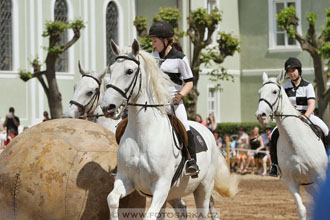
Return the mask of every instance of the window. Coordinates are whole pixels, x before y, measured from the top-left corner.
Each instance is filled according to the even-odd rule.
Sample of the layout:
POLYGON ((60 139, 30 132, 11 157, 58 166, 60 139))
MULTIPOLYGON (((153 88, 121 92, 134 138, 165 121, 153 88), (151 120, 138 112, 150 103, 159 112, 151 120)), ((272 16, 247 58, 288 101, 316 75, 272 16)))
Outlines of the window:
POLYGON ((107 61, 107 65, 109 65, 113 63, 115 58, 115 56, 112 51, 110 44, 110 42, 111 38, 114 42, 118 44, 118 11, 117 7, 114 2, 110 2, 107 7, 106 14, 106 43, 107 49, 106 53, 107 61))
POLYGON ((210 11, 216 8, 217 6, 219 8, 218 4, 218 0, 207 0, 207 9, 208 13, 212 12, 210 11))
MULTIPOLYGON (((296 9, 296 13, 299 19, 300 17, 301 11, 301 7, 300 0, 269 0, 269 48, 270 50, 287 51, 298 51, 300 50, 300 46, 297 41, 293 38, 288 37, 288 35, 284 29, 278 27, 276 19, 275 14, 279 14, 282 9, 286 7, 294 6, 296 9)), ((301 26, 299 25, 297 29, 298 32, 301 32, 301 26)))
MULTIPOLYGON (((68 8, 66 3, 65 0, 56 0, 55 4, 54 13, 54 20, 57 21, 67 22, 68 20, 68 8)), ((65 51, 61 56, 57 58, 56 65, 55 67, 57 72, 68 72, 68 51, 65 51)), ((62 33, 61 39, 59 43, 60 45, 64 45, 68 40, 68 32, 66 31, 62 33)))
POLYGON ((13 47, 12 42, 13 38, 12 33, 12 4, 10 0, 1 0, 0 3, 0 70, 12 70, 13 68, 13 47))
POLYGON ((208 115, 212 113, 213 114, 214 114, 216 122, 220 122, 220 110, 219 112, 220 94, 218 90, 214 91, 214 88, 209 86, 208 89, 208 97, 207 102, 208 100, 208 106, 207 111, 208 115))

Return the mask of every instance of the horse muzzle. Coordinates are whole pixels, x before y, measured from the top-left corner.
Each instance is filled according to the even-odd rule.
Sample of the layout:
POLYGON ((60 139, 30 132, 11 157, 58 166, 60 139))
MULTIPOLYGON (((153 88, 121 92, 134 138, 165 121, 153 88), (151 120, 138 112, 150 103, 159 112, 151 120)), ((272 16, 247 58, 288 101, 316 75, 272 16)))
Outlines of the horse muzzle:
POLYGON ((116 106, 114 104, 110 104, 110 105, 103 107, 102 106, 102 110, 103 112, 105 117, 110 118, 111 118, 115 115, 116 111, 116 106))
POLYGON ((262 113, 260 114, 256 114, 256 116, 260 124, 264 125, 264 126, 268 124, 269 120, 269 117, 267 117, 266 113, 262 113))

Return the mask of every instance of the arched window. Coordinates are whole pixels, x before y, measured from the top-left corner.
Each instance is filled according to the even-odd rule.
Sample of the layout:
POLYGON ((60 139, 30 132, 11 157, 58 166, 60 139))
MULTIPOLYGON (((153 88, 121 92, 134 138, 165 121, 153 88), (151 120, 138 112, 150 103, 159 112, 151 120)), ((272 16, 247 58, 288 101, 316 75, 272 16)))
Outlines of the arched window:
POLYGON ((1 0, 0 3, 0 70, 12 70, 13 66, 13 50, 12 21, 12 5, 11 0, 1 0))
MULTIPOLYGON (((65 0, 56 0, 55 4, 54 13, 54 20, 58 21, 67 22, 68 20, 68 8, 65 0)), ((68 72, 68 51, 66 51, 57 59, 56 64, 56 71, 59 72, 68 72)), ((59 44, 64 45, 68 40, 68 34, 66 30, 62 35, 59 44)))
POLYGON ((111 64, 114 62, 115 56, 112 51, 111 49, 110 42, 111 39, 118 44, 118 11, 117 7, 114 2, 110 2, 107 7, 106 14, 106 44, 107 52, 106 50, 107 61, 107 65, 111 64))

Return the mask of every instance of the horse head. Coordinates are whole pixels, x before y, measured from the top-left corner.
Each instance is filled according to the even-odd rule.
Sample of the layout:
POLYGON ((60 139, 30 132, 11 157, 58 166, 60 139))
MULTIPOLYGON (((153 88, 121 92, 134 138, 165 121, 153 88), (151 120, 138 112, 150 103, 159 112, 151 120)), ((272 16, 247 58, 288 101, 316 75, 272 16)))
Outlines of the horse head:
POLYGON ((110 66, 110 77, 106 86, 106 89, 104 97, 100 105, 104 113, 105 117, 115 118, 113 119, 119 118, 126 106, 129 100, 132 98, 134 99, 138 94, 141 83, 140 63, 138 55, 140 48, 139 43, 135 39, 132 45, 131 50, 120 50, 114 41, 111 40, 111 46, 113 53, 117 56, 114 63, 110 66))
POLYGON ((79 71, 83 77, 74 85, 74 93, 72 99, 71 99, 69 108, 64 112, 64 117, 69 118, 83 118, 88 115, 93 113, 99 104, 99 100, 102 98, 105 88, 104 84, 103 82, 107 71, 107 67, 103 73, 92 72, 86 71, 82 68, 79 60, 78 63, 79 71))
POLYGON ((135 105, 139 99, 143 99, 143 104, 139 104, 140 106, 147 102, 146 107, 149 104, 168 103, 169 97, 168 86, 170 86, 170 82, 169 77, 160 70, 154 58, 148 53, 141 50, 138 41, 134 40, 131 47, 127 49, 120 50, 116 44, 111 40, 111 47, 114 53, 117 56, 114 63, 110 68, 110 76, 103 99, 101 102, 101 107, 106 117, 118 118, 127 105, 135 105))
POLYGON ((268 78, 268 74, 264 72, 262 78, 263 82, 263 86, 262 87, 259 91, 259 101, 258 108, 256 112, 256 116, 259 122, 263 125, 265 125, 269 123, 270 119, 270 117, 274 115, 279 112, 280 112, 280 104, 282 97, 282 92, 281 83, 283 82, 285 73, 283 70, 278 76, 277 78, 268 78))

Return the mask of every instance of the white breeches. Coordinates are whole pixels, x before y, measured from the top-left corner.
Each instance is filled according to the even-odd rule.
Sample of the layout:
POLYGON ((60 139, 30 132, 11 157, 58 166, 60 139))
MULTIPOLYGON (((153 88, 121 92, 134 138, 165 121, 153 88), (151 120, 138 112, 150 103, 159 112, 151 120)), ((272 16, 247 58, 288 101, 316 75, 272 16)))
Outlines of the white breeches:
POLYGON ((325 136, 328 136, 329 130, 326 124, 318 117, 312 114, 311 114, 309 118, 313 124, 314 124, 320 127, 325 136))
MULTIPOLYGON (((175 116, 181 121, 184 126, 186 130, 186 131, 190 130, 190 125, 189 127, 188 122, 186 110, 182 100, 181 100, 179 105, 174 105, 175 116)), ((170 105, 166 107, 167 112, 168 112, 173 114, 173 112, 170 105)))

